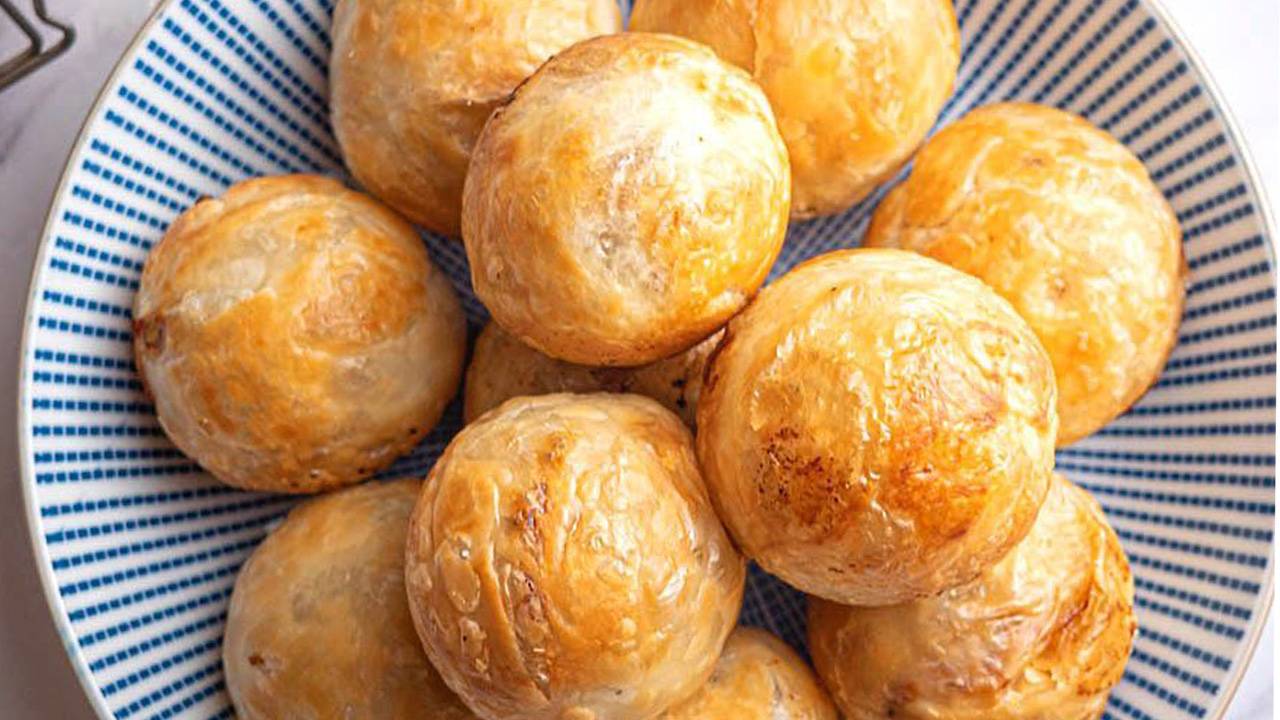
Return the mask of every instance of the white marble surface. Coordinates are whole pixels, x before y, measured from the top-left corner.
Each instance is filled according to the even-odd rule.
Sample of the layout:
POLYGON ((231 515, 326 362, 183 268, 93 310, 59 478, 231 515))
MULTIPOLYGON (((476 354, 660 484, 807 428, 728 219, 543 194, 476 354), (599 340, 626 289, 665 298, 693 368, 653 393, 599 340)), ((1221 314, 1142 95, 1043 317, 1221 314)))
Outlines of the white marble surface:
MULTIPOLYGON (((93 717, 54 632, 33 565, 19 486, 13 413, 19 336, 31 265, 47 207, 71 145, 88 110, 116 60, 157 0, 46 0, 52 15, 72 21, 79 35, 75 46, 53 65, 0 94, 0 584, 0 717, 86 720, 93 717)), ((1274 0, 1164 0, 1166 4, 1212 72, 1242 128, 1276 208, 1280 187, 1280 3, 1274 0)), ((1273 719, 1274 625, 1271 621, 1228 716, 1232 720, 1273 719)), ((0 30, 0 51, 12 48, 13 37, 0 30)), ((18 7, 29 7, 30 0, 16 0, 18 7)))

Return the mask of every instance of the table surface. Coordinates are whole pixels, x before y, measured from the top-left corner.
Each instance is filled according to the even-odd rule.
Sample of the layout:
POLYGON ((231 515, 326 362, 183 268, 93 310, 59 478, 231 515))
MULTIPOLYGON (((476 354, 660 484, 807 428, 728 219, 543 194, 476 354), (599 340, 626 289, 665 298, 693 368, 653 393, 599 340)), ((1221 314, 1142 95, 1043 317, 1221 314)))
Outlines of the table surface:
MULTIPOLYGON (((0 307, 0 482, 0 615, 0 713, 7 717, 89 719, 93 717, 55 633, 33 564, 21 494, 14 422, 16 368, 29 273, 50 199, 62 171, 63 162, 96 95, 118 57, 158 0, 47 0, 51 15, 71 21, 79 35, 70 52, 0 95, 0 307)), ((1209 67, 1241 127, 1277 211, 1280 197, 1280 4, 1273 0, 1163 0, 1209 67)), ((1229 714, 1230 720, 1259 720, 1273 716, 1274 624, 1271 619, 1229 714)), ((13 39, 0 35, 0 52, 13 39)), ((30 0, 17 0, 17 7, 29 9, 30 0)))

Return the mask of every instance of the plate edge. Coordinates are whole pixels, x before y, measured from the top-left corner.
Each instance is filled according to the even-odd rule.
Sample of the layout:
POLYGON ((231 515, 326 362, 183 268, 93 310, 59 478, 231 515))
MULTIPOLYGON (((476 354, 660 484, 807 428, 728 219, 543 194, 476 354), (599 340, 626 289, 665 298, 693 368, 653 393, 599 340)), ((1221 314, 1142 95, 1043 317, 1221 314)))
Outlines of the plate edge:
MULTIPOLYGON (((1277 283, 1276 242, 1276 223, 1267 190, 1257 169, 1256 162, 1232 110, 1205 61, 1161 0, 1142 0, 1189 60, 1201 83, 1206 89, 1225 126, 1231 144, 1239 155, 1253 193, 1256 197, 1263 228, 1267 236, 1264 246, 1270 261, 1273 286, 1277 283)), ((1208 715, 1207 720, 1223 720, 1236 696, 1244 676, 1253 659, 1274 603, 1275 581, 1276 545, 1273 537, 1264 583, 1265 589, 1255 607, 1257 614, 1253 619, 1243 645, 1236 653, 1235 661, 1216 701, 1217 709, 1208 715)))
POLYGON ((115 716, 93 680, 82 652, 73 639, 73 631, 53 574, 47 547, 40 534, 43 524, 39 516, 34 489, 34 470, 29 439, 31 429, 29 376, 32 360, 30 344, 33 328, 37 288, 43 276, 51 245, 49 238, 56 220, 55 213, 73 175, 72 160, 81 153, 88 139, 90 126, 99 115, 108 98, 108 91, 117 83, 127 66, 128 60, 135 55, 158 20, 172 4, 174 0, 162 0, 152 10, 117 59, 84 118, 66 158, 60 178, 51 196, 29 278, 27 298, 23 314, 17 380, 17 441, 21 492, 27 521, 28 539, 48 610, 64 650, 64 655, 72 669, 88 703, 100 720, 113 720, 115 716))
MULTIPOLYGON (((33 488, 34 469, 30 460, 30 423, 28 375, 31 361, 30 348, 36 287, 43 274, 50 246, 48 239, 55 221, 54 212, 64 194, 72 173, 71 160, 81 152, 88 138, 89 125, 98 116, 107 99, 107 93, 123 73, 128 59, 134 55, 150 31, 174 0, 161 0, 140 27, 115 63, 87 112, 65 161, 61 176, 52 194, 29 279, 27 299, 23 315, 17 381, 17 424, 20 482, 27 522, 28 538, 48 608, 67 658, 89 703, 101 720, 113 720, 114 716, 92 679, 83 655, 71 639, 72 631, 51 570, 47 548, 38 534, 43 525, 38 516, 33 488)), ((1160 0, 1142 0, 1187 57, 1209 94, 1226 127, 1232 145, 1240 156, 1253 193, 1257 196, 1263 226, 1267 236, 1264 246, 1269 257, 1273 284, 1277 281, 1275 217, 1251 151, 1231 109, 1202 57, 1160 0)), ((1275 547, 1274 539, 1265 580, 1266 589, 1256 607, 1258 612, 1217 701, 1217 708, 1207 720, 1222 720, 1235 697, 1246 670, 1252 661, 1274 599, 1275 547)))

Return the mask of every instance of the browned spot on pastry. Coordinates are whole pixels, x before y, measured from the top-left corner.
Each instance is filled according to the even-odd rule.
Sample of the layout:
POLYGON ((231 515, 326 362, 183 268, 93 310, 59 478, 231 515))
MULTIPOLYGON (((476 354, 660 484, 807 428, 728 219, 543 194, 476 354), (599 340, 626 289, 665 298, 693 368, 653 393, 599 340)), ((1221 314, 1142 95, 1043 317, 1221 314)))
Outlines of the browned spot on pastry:
POLYGON ((133 332, 139 340, 144 351, 151 354, 158 354, 164 351, 166 336, 166 326, 163 316, 157 316, 153 318, 149 317, 135 320, 133 324, 133 332))
POLYGON ((561 469, 564 464, 565 456, 569 448, 568 438, 562 433, 551 433, 546 437, 538 454, 538 458, 541 464, 545 466, 546 470, 553 471, 561 469))
POLYGON ((845 469, 838 460, 827 455, 813 452, 795 427, 781 427, 765 443, 764 452, 765 460, 757 479, 757 490, 764 506, 787 511, 791 516, 805 524, 829 530, 837 526, 852 504, 849 495, 851 484, 845 476, 845 469))
POLYGON ((542 534, 539 525, 540 519, 546 514, 548 501, 547 492, 547 485, 545 479, 539 478, 535 487, 522 498, 521 505, 517 508, 513 520, 520 532, 523 541, 529 548, 537 548, 541 546, 542 540, 542 534))
POLYGON ((529 677, 545 699, 550 695, 552 651, 548 646, 552 632, 546 613, 546 600, 531 577, 518 569, 512 569, 507 577, 506 587, 510 612, 517 641, 520 647, 521 660, 529 677))
POLYGON ((913 681, 903 681, 890 686, 887 690, 887 695, 885 707, 885 717, 897 717, 899 710, 914 700, 918 693, 913 681))

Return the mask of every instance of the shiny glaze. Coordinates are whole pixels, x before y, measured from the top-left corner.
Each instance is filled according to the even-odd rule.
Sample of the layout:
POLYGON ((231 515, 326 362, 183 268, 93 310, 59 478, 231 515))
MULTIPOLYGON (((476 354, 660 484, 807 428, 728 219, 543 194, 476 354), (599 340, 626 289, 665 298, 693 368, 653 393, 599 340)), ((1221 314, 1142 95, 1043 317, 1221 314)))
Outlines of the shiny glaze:
POLYGON ((649 718, 693 693, 705 682, 738 616, 745 574, 744 561, 730 543, 706 496, 688 431, 677 417, 652 400, 634 395, 555 395, 516 398, 481 416, 457 434, 433 469, 415 510, 408 536, 406 576, 411 609, 423 646, 448 685, 482 718, 520 720, 649 718))
POLYGON ((1110 689, 1121 679, 1136 627, 1133 611, 1134 585, 1123 550, 1096 502, 1086 492, 1057 475, 1031 533, 1003 559, 974 582, 933 597, 901 605, 877 608, 850 608, 815 599, 810 604, 809 637, 815 665, 849 720, 869 720, 890 717, 906 720, 1092 720, 1102 715, 1110 689))
POLYGON ((836 251, 807 261, 768 287, 727 328, 726 337, 711 362, 698 409, 698 452, 714 502, 741 549, 768 571, 807 592, 850 604, 888 604, 935 593, 971 579, 1010 549, 1029 528, 1049 483, 1057 424, 1052 366, 1031 330, 1006 302, 973 278, 919 255, 895 250, 836 251))
POLYGON ((1004 103, 975 110, 931 139, 919 154, 909 178, 889 194, 876 211, 864 244, 915 250, 977 276, 1012 303, 1040 337, 1054 364, 1059 392, 1060 446, 1095 432, 1130 407, 1158 377, 1175 342, 1183 305, 1185 268, 1178 220, 1139 160, 1110 135, 1078 117, 1055 109, 1023 103, 1004 103))
POLYGON ((720 60, 707 47, 670 36, 628 33, 584 41, 557 55, 520 86, 510 103, 497 110, 477 142, 463 197, 463 231, 474 290, 504 330, 548 355, 581 365, 643 365, 682 352, 708 337, 744 305, 763 282, 784 240, 790 195, 787 156, 765 96, 744 72, 720 60))
POLYGON ((576 41, 621 30, 621 19, 616 0, 542 0, 532 3, 509 0, 339 0, 333 16, 330 91, 333 128, 348 167, 362 185, 417 224, 456 238, 460 233, 461 194, 471 151, 490 113, 529 75, 548 58, 576 41))
POLYGON ((223 644, 223 664, 229 692, 240 720, 321 720, 345 718, 368 720, 470 720, 475 718, 447 688, 420 649, 404 590, 403 541, 422 481, 402 480, 364 485, 324 496, 299 505, 258 547, 240 571, 230 604, 223 644))
POLYGON ((316 492, 365 479, 416 445, 438 420, 460 381, 465 351, 465 325, 459 302, 446 277, 433 265, 413 228, 384 206, 325 177, 294 175, 250 180, 234 185, 220 198, 201 201, 179 217, 149 254, 134 305, 134 342, 138 368, 165 432, 180 449, 225 483, 245 488, 286 492, 316 492))
POLYGON ((959 63, 959 32, 951 0, 636 0, 630 29, 678 34, 708 44, 724 58, 749 72, 768 96, 790 155, 793 189, 792 217, 800 219, 837 213, 863 199, 911 156, 934 123, 954 84, 959 63))

